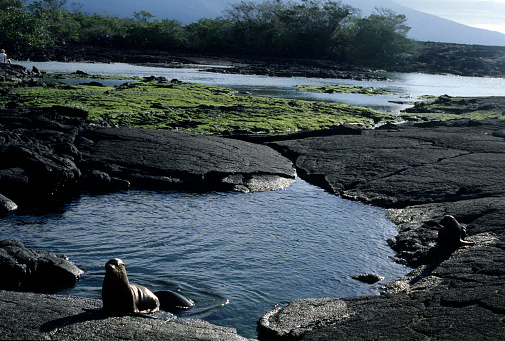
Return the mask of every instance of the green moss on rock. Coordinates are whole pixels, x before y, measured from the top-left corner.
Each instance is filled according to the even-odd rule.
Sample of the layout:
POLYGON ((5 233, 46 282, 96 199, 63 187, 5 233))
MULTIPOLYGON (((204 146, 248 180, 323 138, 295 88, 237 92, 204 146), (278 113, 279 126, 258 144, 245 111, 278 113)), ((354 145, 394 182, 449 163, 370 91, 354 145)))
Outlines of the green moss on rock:
POLYGON ((132 82, 117 86, 68 85, 60 83, 45 83, 37 85, 11 88, 9 94, 0 99, 4 103, 15 97, 21 107, 28 108, 39 108, 59 106, 85 111, 90 119, 106 121, 111 124, 147 128, 181 130, 204 134, 245 134, 249 133, 282 134, 300 131, 329 128, 343 123, 370 126, 380 122, 392 120, 390 115, 366 108, 334 103, 251 96, 235 96, 235 90, 227 88, 191 83, 153 81, 155 82, 132 82))
POLYGON ((352 86, 341 86, 337 85, 323 86, 296 85, 299 91, 313 92, 326 93, 332 94, 333 93, 351 93, 367 95, 383 95, 394 94, 393 92, 382 89, 378 89, 370 87, 352 86))

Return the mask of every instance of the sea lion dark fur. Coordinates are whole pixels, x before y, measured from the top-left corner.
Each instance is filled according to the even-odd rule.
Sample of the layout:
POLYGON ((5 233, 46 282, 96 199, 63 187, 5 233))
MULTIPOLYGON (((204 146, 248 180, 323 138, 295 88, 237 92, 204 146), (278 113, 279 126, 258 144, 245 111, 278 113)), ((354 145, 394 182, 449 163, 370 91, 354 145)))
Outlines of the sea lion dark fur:
POLYGON ((122 260, 115 258, 108 261, 105 266, 106 272, 102 288, 103 311, 109 314, 126 315, 140 313, 153 313, 159 310, 160 304, 158 298, 148 289, 142 286, 130 284, 127 276, 125 266, 122 260))
POLYGON ((169 291, 158 291, 154 293, 158 298, 160 302, 160 309, 173 313, 183 310, 186 310, 194 306, 194 302, 175 292, 169 291))
POLYGON ((466 236, 466 227, 460 224, 454 217, 450 215, 446 215, 438 224, 440 228, 438 234, 438 241, 439 245, 443 246, 452 247, 458 247, 464 245, 472 245, 475 243, 466 241, 464 239, 466 236))

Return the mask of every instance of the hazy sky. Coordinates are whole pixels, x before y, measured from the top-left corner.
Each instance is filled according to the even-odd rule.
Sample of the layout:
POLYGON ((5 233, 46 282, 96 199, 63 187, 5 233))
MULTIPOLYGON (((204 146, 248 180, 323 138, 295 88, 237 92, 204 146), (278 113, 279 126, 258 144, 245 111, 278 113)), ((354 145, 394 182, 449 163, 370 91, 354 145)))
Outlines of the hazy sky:
POLYGON ((505 33, 505 0, 394 0, 396 3, 421 11, 432 14, 467 25, 471 26, 505 33))

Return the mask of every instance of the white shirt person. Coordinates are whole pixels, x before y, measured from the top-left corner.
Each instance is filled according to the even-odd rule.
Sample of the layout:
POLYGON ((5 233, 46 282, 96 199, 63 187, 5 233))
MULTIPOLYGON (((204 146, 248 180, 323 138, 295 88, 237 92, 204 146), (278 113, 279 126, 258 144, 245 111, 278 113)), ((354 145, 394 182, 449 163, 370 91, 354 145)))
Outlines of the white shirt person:
POLYGON ((6 63, 11 64, 11 60, 7 58, 7 54, 6 54, 4 49, 1 49, 0 52, 0 63, 6 63))

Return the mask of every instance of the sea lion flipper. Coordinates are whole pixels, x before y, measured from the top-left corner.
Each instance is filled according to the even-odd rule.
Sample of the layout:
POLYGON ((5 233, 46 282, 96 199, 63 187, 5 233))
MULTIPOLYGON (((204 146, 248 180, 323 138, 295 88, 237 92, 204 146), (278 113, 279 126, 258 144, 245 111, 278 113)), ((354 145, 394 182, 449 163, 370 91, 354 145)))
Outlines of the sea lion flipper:
POLYGON ((180 294, 172 291, 158 291, 154 293, 158 298, 160 303, 160 309, 165 311, 172 312, 189 309, 195 306, 194 302, 192 300, 188 299, 180 294))

